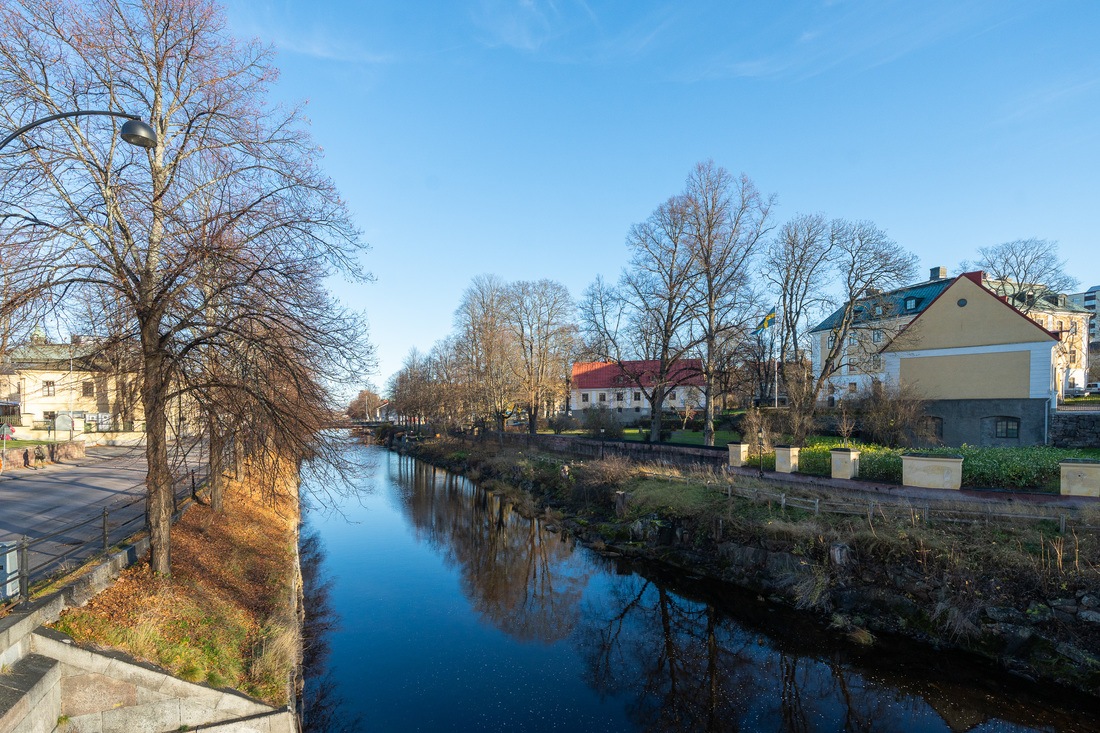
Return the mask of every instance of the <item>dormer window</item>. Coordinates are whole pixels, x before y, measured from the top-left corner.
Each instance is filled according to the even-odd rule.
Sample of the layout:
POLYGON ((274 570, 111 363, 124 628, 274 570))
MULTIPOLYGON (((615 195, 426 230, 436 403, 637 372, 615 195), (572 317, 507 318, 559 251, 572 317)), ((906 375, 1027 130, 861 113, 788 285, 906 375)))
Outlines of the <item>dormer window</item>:
POLYGON ((905 299, 905 309, 908 311, 914 311, 917 307, 917 298, 910 297, 905 299))
POLYGON ((882 306, 875 306, 874 311, 874 315, 877 316, 882 316, 883 312, 883 310, 882 306))

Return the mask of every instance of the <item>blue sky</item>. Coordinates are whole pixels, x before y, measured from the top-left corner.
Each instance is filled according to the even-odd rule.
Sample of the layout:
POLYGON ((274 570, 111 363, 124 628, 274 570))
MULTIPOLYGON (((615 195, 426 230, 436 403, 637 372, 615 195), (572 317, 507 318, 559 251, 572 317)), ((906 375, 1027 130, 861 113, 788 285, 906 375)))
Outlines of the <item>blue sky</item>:
POLYGON ((381 364, 373 382, 381 387, 412 346, 425 351, 451 330, 453 312, 472 276, 490 271, 508 280, 556 278, 577 296, 599 274, 614 280, 626 260, 626 231, 681 187, 693 164, 708 158, 777 195, 776 222, 807 212, 872 221, 921 258, 922 269, 944 264, 951 274, 980 247, 1029 236, 1056 240, 1083 289, 1100 283, 1100 2, 927 1, 679 2, 546 0, 231 2, 227 6, 233 33, 274 44, 282 74, 274 92, 280 102, 306 101, 313 135, 326 152, 324 161, 373 249, 364 262, 377 278, 372 285, 333 284, 347 305, 367 312, 381 364))

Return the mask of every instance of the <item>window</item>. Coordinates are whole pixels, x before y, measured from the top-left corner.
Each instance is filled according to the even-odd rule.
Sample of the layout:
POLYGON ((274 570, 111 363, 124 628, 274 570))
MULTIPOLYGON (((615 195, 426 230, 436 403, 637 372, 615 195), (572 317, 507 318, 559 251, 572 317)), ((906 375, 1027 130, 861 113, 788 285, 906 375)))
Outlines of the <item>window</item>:
POLYGON ((917 306, 917 299, 911 297, 905 299, 905 310, 910 311, 915 310, 917 306))
POLYGON ((616 401, 617 401, 621 402, 625 400, 625 397, 623 392, 617 392, 615 397, 616 401))
POLYGON ((641 408, 636 406, 634 409, 635 412, 638 413, 639 413, 641 408))
POLYGON ((587 393, 582 393, 581 396, 581 400, 584 404, 589 402, 589 394, 587 393))
POLYGON ((827 348, 832 348, 835 344, 836 339, 835 334, 830 334, 827 339, 827 348))
POLYGON ((858 389, 858 384, 855 382, 850 382, 848 385, 848 393, 856 393, 858 389))
POLYGON ((873 370, 878 371, 882 371, 882 360, 880 355, 876 354, 871 356, 871 366, 873 370))
POLYGON ((676 400, 676 393, 675 391, 671 391, 668 395, 668 399, 673 401, 676 400))
POLYGON ((633 400, 636 401, 640 401, 641 399, 641 393, 637 391, 636 390, 633 394, 633 400))
POLYGON ((883 339, 883 332, 880 330, 872 330, 872 343, 881 343, 883 339))
POLYGON ((1060 332, 1064 330, 1064 323, 1061 319, 1056 322, 1056 330, 1060 332))
POLYGON ((1078 331, 1078 322, 1075 321, 1071 323, 1071 327, 1070 330, 1071 334, 1076 334, 1078 331))
POLYGON ((876 316, 880 316, 883 314, 883 310, 882 306, 876 306, 874 309, 874 315, 876 316))
POLYGON ((851 332, 848 337, 848 346, 856 346, 858 343, 858 338, 856 332, 851 332))
POLYGON ((55 396, 55 381, 43 381, 43 392, 44 396, 55 396))
POLYGON ((1070 359, 1070 364, 1072 365, 1077 363, 1077 352, 1075 349, 1071 349, 1069 353, 1070 359))
POLYGON ((606 402, 606 393, 600 393, 599 392, 598 397, 599 402, 606 402))
POLYGON ((95 397, 95 388, 94 381, 90 380, 85 380, 82 384, 82 397, 95 397))
POLYGON ((1006 417, 997 417, 995 424, 995 438, 1018 439, 1019 433, 1020 420, 1016 418, 1006 417))
POLYGON ((617 409, 616 407, 617 412, 621 413, 623 410, 623 408, 622 407, 618 407, 617 409))
POLYGON ((52 421, 56 419, 56 411, 45 411, 43 414, 43 419, 46 421, 52 421))

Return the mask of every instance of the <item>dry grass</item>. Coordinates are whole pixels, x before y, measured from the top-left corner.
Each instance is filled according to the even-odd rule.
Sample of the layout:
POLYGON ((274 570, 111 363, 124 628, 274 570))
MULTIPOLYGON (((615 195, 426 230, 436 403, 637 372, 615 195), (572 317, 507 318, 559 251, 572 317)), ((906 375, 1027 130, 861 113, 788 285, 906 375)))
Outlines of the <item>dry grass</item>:
POLYGON ((138 658, 164 667, 184 679, 235 688, 275 705, 287 702, 287 678, 297 655, 298 637, 290 599, 297 514, 289 473, 284 469, 277 478, 282 490, 272 493, 272 476, 246 478, 244 482, 228 482, 225 513, 217 516, 205 506, 195 506, 172 528, 172 578, 155 577, 145 562, 124 571, 117 582, 82 608, 67 611, 55 626, 81 643, 120 649, 138 658), (262 481, 260 488, 249 483, 253 481, 262 481), (271 503, 272 495, 282 497, 271 503))

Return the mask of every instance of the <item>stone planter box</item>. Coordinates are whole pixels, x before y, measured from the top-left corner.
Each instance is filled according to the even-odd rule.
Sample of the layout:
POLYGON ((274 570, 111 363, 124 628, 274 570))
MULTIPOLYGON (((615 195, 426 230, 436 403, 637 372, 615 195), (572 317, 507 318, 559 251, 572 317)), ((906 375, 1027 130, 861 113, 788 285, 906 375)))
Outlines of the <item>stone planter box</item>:
POLYGON ((798 461, 800 448, 796 446, 782 445, 777 445, 775 449, 776 457, 776 471, 780 473, 791 473, 798 470, 798 461))
POLYGON ((1060 462, 1060 491, 1062 495, 1100 497, 1100 461, 1085 459, 1065 459, 1060 462))
POLYGON ((747 465, 749 458, 750 443, 738 442, 731 442, 727 444, 729 452, 729 461, 728 465, 732 467, 741 467, 747 465))
POLYGON ((859 461, 860 451, 855 449, 847 448, 835 448, 830 450, 831 458, 831 477, 835 479, 852 479, 857 477, 859 472, 859 461))
POLYGON ((944 455, 902 454, 903 472, 903 485, 913 487, 957 490, 961 488, 963 458, 959 456, 944 455))

